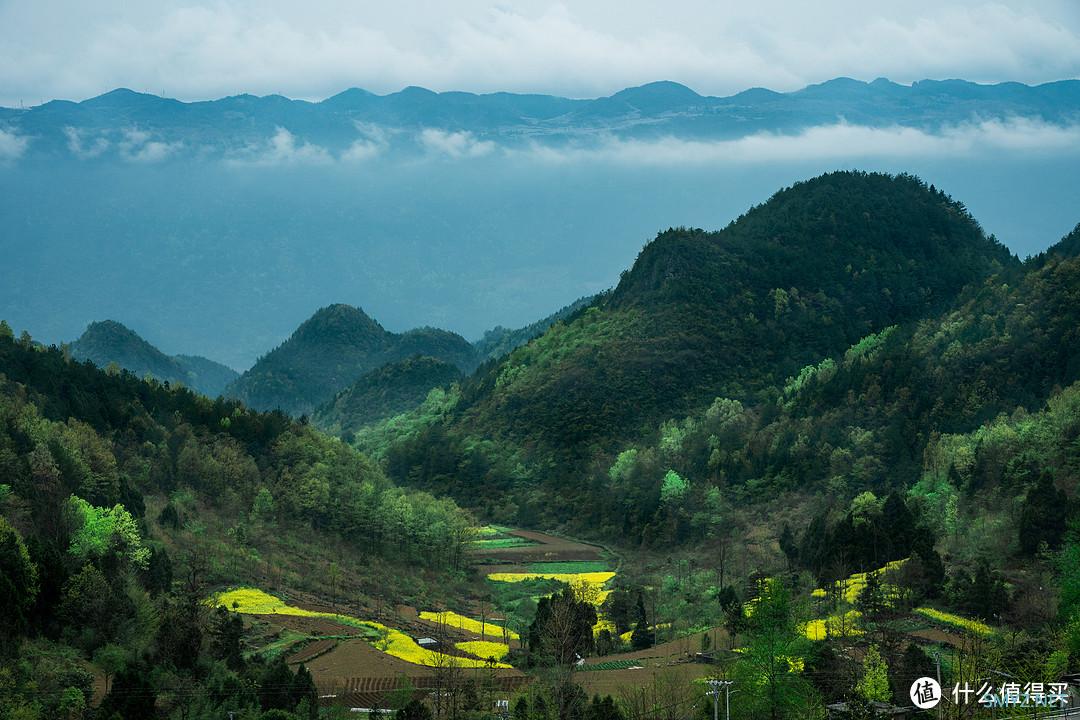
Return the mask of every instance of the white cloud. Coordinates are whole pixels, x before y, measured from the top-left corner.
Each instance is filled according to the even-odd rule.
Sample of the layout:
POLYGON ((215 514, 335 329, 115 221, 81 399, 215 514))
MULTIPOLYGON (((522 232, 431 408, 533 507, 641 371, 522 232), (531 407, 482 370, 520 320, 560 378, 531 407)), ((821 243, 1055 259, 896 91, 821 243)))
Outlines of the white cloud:
POLYGON ((68 126, 64 128, 64 133, 67 138, 67 147, 72 154, 81 159, 90 159, 100 156, 109 149, 110 143, 108 139, 100 135, 90 138, 80 129, 68 126))
POLYGON ((261 166, 296 165, 326 165, 334 162, 331 154, 323 147, 304 141, 300 141, 285 127, 277 127, 274 135, 264 144, 247 148, 245 151, 229 159, 230 164, 261 166))
POLYGON ((448 131, 431 128, 426 128, 420 132, 418 138, 422 146, 430 152, 456 159, 481 157, 489 154, 494 151, 496 147, 494 142, 485 140, 477 140, 470 131, 448 131))
POLYGON ((843 74, 868 79, 883 75, 902 82, 925 78, 958 77, 981 81, 1016 80, 1034 82, 1080 76, 1080 7, 1072 0, 908 0, 900 4, 857 0, 758 0, 752 3, 718 3, 713 0, 682 0, 663 4, 641 0, 599 0, 573 4, 550 0, 460 0, 451 4, 415 0, 378 4, 341 0, 310 0, 302 4, 283 0, 193 0, 181 5, 165 0, 103 0, 90 4, 64 0, 38 0, 32 3, 0 3, 0 103, 10 105, 55 97, 84 98, 121 85, 187 99, 216 97, 241 91, 321 98, 353 85, 385 93, 413 83, 437 89, 538 91, 580 96, 604 95, 623 87, 660 79, 679 80, 706 94, 727 94, 753 85, 788 90, 843 74))
POLYGON ((29 139, 18 135, 0 128, 0 162, 15 160, 22 156, 29 144, 29 139))
POLYGON ((385 128, 368 123, 356 122, 356 127, 361 137, 354 141, 341 155, 340 159, 344 162, 362 162, 372 159, 384 151, 389 145, 392 132, 385 128))
POLYGON ((996 120, 949 127, 937 132, 899 126, 879 128, 840 123, 810 128, 797 134, 761 133, 733 140, 701 141, 668 137, 655 140, 626 140, 609 137, 592 144, 561 147, 533 144, 525 150, 506 150, 509 155, 526 156, 545 163, 609 162, 618 164, 666 166, 730 164, 735 165, 837 159, 940 157, 960 157, 989 152, 1060 153, 1080 154, 1080 125, 1061 126, 1023 118, 1004 121, 996 120))
POLYGON ((123 131, 123 140, 117 144, 121 157, 130 162, 141 163, 154 163, 159 162, 174 154, 182 148, 183 144, 179 142, 168 143, 160 141, 151 140, 151 133, 135 128, 130 128, 123 131))

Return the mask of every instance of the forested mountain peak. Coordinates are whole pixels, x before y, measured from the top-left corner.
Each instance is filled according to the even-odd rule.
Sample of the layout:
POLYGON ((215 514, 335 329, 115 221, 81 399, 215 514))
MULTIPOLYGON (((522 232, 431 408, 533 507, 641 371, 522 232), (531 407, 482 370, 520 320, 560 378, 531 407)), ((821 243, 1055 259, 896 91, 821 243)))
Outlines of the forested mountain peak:
POLYGON ((359 346, 376 347, 385 342, 391 334, 360 308, 338 303, 320 309, 307 320, 301 324, 287 342, 326 342, 359 346))
POLYGON ((133 354, 140 354, 152 360, 167 359, 166 355, 121 323, 113 320, 104 320, 91 322, 87 327, 82 336, 71 345, 72 349, 78 348, 88 350, 94 347, 106 345, 125 349, 133 354))
POLYGON ((319 310, 307 320, 281 345, 258 360, 255 365, 228 388, 228 393, 257 409, 280 409, 296 415, 310 413, 368 372, 383 365, 416 355, 427 355, 453 364, 463 371, 472 369, 475 365, 476 352, 465 339, 454 333, 433 328, 420 328, 398 334, 389 332, 361 309, 345 304, 333 304, 319 310))
MULTIPOLYGON (((770 406, 801 371, 895 325, 915 323, 945 311, 997 273, 1019 271, 1022 264, 992 237, 987 237, 962 204, 915 177, 837 171, 788 187, 718 232, 683 228, 665 230, 646 246, 615 289, 467 381, 451 406, 420 411, 441 427, 397 445, 387 454, 394 477, 439 478, 427 486, 474 496, 501 479, 508 488, 527 480, 568 492, 587 467, 607 467, 618 448, 652 434, 665 421, 705 410, 719 397, 748 406, 770 406), (498 438, 502 449, 480 462, 468 454, 479 438, 498 438), (431 458, 431 444, 439 445, 443 465, 420 470, 420 458, 431 458), (537 463, 527 475, 515 469, 522 455, 537 463), (474 478, 469 470, 495 467, 474 478)), ((361 443, 380 454, 378 438, 370 433, 361 443)))
POLYGON ((163 382, 180 383, 211 397, 216 397, 238 374, 230 368, 202 357, 184 355, 168 356, 129 328, 114 320, 91 322, 81 337, 70 345, 70 352, 77 359, 90 361, 101 368, 107 368, 112 362, 141 377, 148 374, 163 382))
POLYGON ((856 172, 835 172, 798 183, 775 194, 769 201, 753 208, 719 232, 680 228, 660 233, 643 251, 613 293, 612 302, 618 305, 645 305, 667 302, 715 303, 728 301, 743 288, 734 276, 767 276, 773 287, 839 295, 854 291, 871 278, 887 294, 887 304, 904 312, 947 298, 976 277, 1016 261, 1002 245, 986 235, 962 205, 915 177, 856 172))

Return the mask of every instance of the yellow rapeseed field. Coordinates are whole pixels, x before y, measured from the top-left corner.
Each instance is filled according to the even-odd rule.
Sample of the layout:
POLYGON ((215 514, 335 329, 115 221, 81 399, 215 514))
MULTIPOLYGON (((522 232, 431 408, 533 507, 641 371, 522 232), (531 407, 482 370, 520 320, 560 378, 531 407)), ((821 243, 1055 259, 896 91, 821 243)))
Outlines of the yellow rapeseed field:
POLYGON ((516 632, 490 622, 482 622, 459 614, 452 611, 421 611, 418 616, 422 619, 456 628, 481 636, 500 638, 504 636, 504 630, 508 639, 515 640, 520 638, 516 632))
POLYGON ((616 572, 608 571, 600 572, 576 573, 534 573, 530 572, 518 573, 511 572, 491 573, 487 576, 489 580, 500 582, 521 582, 536 579, 549 579, 570 584, 583 583, 599 588, 615 576, 616 572))
MULTIPOLYGON (((843 591, 843 599, 849 603, 854 603, 867 584, 867 577, 870 573, 880 578, 887 573, 899 570, 907 562, 906 558, 901 560, 893 561, 874 571, 853 574, 845 580, 836 582, 836 588, 843 591)), ((818 588, 810 594, 815 598, 823 598, 828 595, 824 589, 818 588)))
MULTIPOLYGON (((378 649, 388 654, 414 664, 428 666, 444 665, 446 656, 421 647, 408 635, 398 630, 373 621, 363 620, 346 615, 308 610, 289 605, 279 598, 255 588, 239 588, 218 594, 212 599, 213 604, 241 614, 274 614, 307 617, 319 617, 331 619, 355 627, 366 627, 378 631, 381 637, 371 643, 378 649)), ((453 657, 453 663, 459 667, 473 668, 489 666, 487 662, 471 658, 453 657)), ((506 664, 496 664, 495 667, 508 668, 506 664)))
POLYGON ((995 634, 994 629, 981 622, 928 607, 915 608, 914 612, 937 622, 981 636, 990 636, 995 634))
POLYGON ((841 637, 854 637, 864 634, 858 626, 858 622, 861 618, 861 614, 856 610, 850 610, 841 615, 832 615, 825 619, 817 619, 809 621, 804 628, 804 634, 808 639, 816 641, 824 640, 828 637, 836 638, 841 637))
POLYGON ((503 659, 509 652, 509 646, 503 643, 486 641, 467 641, 455 643, 455 647, 462 651, 481 659, 487 660, 491 659, 497 661, 503 659))

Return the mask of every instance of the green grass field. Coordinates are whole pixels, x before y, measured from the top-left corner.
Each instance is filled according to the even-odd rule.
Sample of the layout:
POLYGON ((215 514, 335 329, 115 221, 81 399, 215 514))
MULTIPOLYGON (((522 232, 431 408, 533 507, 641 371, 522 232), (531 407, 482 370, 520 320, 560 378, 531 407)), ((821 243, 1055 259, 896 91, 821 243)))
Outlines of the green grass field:
POLYGON ((564 573, 568 574, 579 573, 602 572, 608 571, 611 569, 607 562, 600 561, 567 561, 563 562, 542 562, 532 563, 527 566, 529 572, 546 573, 564 573))
POLYGON ((521 547, 535 545, 535 542, 521 537, 512 536, 510 537, 504 537, 484 538, 472 541, 472 547, 480 549, 495 549, 521 547))
POLYGON ((586 664, 582 665, 577 668, 578 672, 600 671, 611 670, 620 670, 635 667, 640 667, 641 663, 635 660, 614 660, 593 664, 586 664))

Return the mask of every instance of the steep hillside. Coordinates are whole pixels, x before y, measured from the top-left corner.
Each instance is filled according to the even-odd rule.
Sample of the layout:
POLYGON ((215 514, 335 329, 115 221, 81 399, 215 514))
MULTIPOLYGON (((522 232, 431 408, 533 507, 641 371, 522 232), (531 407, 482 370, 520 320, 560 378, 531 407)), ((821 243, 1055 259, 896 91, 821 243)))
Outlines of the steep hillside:
MULTIPOLYGON (((421 421, 391 423, 385 433, 366 432, 360 443, 385 460, 390 473, 464 498, 491 497, 509 489, 515 521, 568 520, 593 528, 656 539, 659 526, 667 540, 685 537, 686 528, 657 515, 667 470, 683 473, 697 504, 715 484, 738 482, 749 495, 840 475, 849 489, 892 485, 918 472, 927 430, 914 422, 889 425, 904 413, 895 408, 873 421, 890 428, 881 438, 852 430, 872 421, 826 416, 826 403, 807 408, 799 425, 768 428, 778 417, 794 411, 790 395, 806 381, 807 370, 876 338, 904 344, 925 317, 955 329, 946 312, 979 319, 1023 301, 1015 294, 1027 292, 1030 313, 1040 308, 1034 327, 1053 328, 1056 338, 1069 338, 1069 296, 1053 288, 1067 280, 1015 284, 1025 268, 982 230, 961 205, 912 177, 835 173, 783 190, 718 233, 670 229, 648 245, 611 295, 522 347, 433 406, 416 411, 421 421), (821 452, 807 454, 802 444, 824 432, 821 452), (635 448, 642 453, 615 470, 616 455, 635 448), (887 441, 890 450, 878 455, 879 443, 887 441), (844 451, 832 458, 825 446, 844 451)), ((1024 380, 994 391, 1003 369, 993 366, 974 382, 990 394, 984 404, 972 403, 963 363, 942 376, 934 358, 952 358, 947 346, 932 346, 906 380, 904 398, 922 391, 929 407, 953 397, 939 412, 954 418, 941 429, 966 432, 1000 411, 1002 400, 1037 407, 1055 383, 1070 379, 1070 359, 1054 360, 1069 344, 1054 345, 1047 334, 1031 355, 1002 356, 1024 380)), ((850 414, 875 405, 844 392, 831 396, 850 414)), ((977 351, 984 352, 1008 339, 996 336, 977 351)), ((1014 330, 1007 342, 1034 341, 1014 330)))
POLYGON ((385 365, 364 375, 352 385, 316 411, 313 418, 317 425, 333 434, 348 435, 361 427, 420 406, 432 388, 445 387, 461 379, 462 373, 455 365, 432 357, 418 356, 385 365))
MULTIPOLYGON (((712 488, 723 488, 726 497, 744 504, 765 502, 786 492, 820 493, 843 505, 867 490, 881 495, 910 488, 921 477, 925 478, 922 494, 931 493, 938 525, 944 498, 964 493, 975 507, 977 492, 995 490, 1010 498, 1019 497, 1055 465, 1054 479, 1073 496, 1080 483, 1075 436, 1060 430, 1067 440, 1062 444, 1031 432, 1025 440, 1026 417, 1060 401, 1061 390, 1080 382, 1080 259, 1055 257, 1023 274, 1013 271, 972 286, 955 305, 934 318, 892 326, 814 364, 787 379, 774 398, 755 404, 719 397, 703 412, 669 418, 643 442, 628 444, 608 466, 597 470, 592 482, 611 481, 612 501, 603 505, 604 522, 618 528, 628 522, 622 509, 633 508, 632 527, 669 527, 676 538, 693 534, 691 517, 682 511, 704 501, 712 488), (663 480, 669 470, 690 482, 685 507, 676 510, 661 503, 663 480)), ((1061 422, 1076 422, 1065 413, 1061 422)))
POLYGON ((75 359, 88 360, 103 369, 114 363, 140 377, 149 375, 162 382, 180 383, 210 397, 218 396, 228 383, 240 376, 237 372, 221 364, 200 356, 166 355, 128 328, 116 321, 108 320, 90 324, 79 339, 70 344, 69 349, 75 359))
POLYGON ((454 365, 464 372, 475 367, 475 352, 469 343, 456 334, 432 328, 421 328, 398 334, 389 332, 358 308, 337 304, 319 310, 299 327, 288 340, 265 356, 226 389, 226 394, 242 400, 251 407, 262 410, 279 409, 294 415, 309 414, 366 373, 388 363, 417 355, 430 356, 454 365))
POLYGON ((542 319, 520 328, 513 329, 497 326, 485 332, 482 338, 472 343, 481 360, 497 360, 518 347, 541 335, 557 321, 564 320, 595 301, 597 297, 590 296, 579 299, 542 319))
POLYGON ((962 206, 913 178, 837 172, 786 189, 719 232, 683 229, 665 231, 646 247, 610 296, 568 324, 558 324, 532 343, 511 353, 497 368, 464 391, 470 407, 462 427, 534 441, 553 448, 586 451, 589 445, 634 436, 669 415, 693 408, 719 395, 751 400, 805 366, 887 326, 936 312, 957 296, 965 285, 1018 263, 1001 245, 986 237, 962 206))

